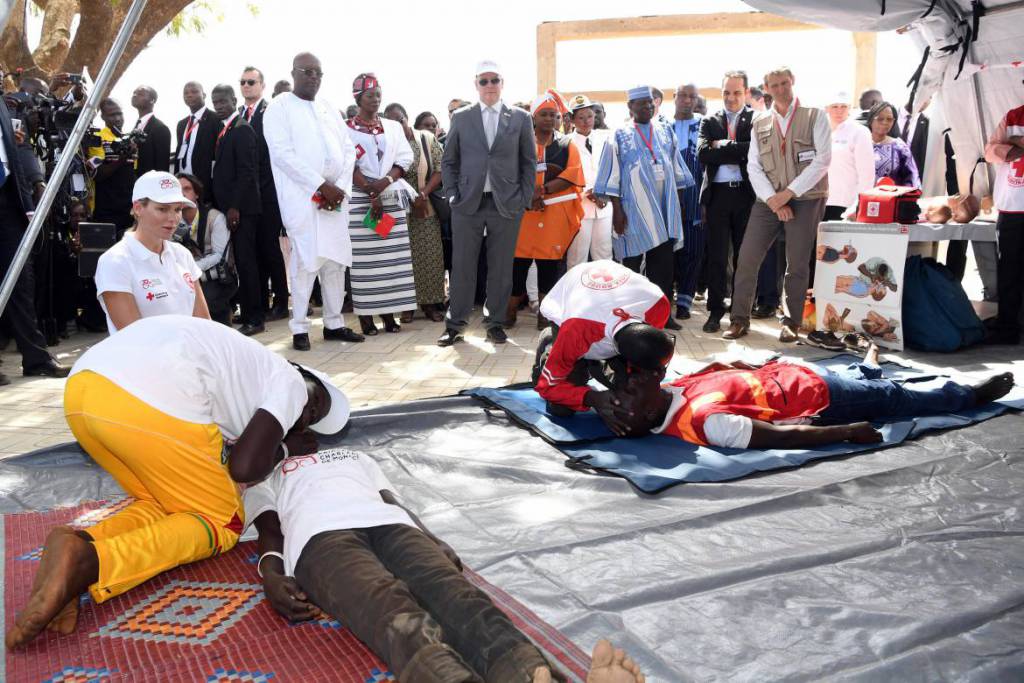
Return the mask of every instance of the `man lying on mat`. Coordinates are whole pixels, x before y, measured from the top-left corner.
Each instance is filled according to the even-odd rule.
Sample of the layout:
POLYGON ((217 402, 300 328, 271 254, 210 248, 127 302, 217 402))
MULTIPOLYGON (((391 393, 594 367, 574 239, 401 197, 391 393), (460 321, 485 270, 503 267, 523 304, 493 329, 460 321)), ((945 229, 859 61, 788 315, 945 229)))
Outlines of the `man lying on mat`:
POLYGON ((88 350, 74 366, 65 389, 64 408, 71 430, 83 449, 135 500, 118 513, 83 531, 58 526, 49 533, 28 603, 6 635, 7 647, 23 646, 45 628, 69 634, 77 624, 79 594, 87 589, 97 604, 112 598, 164 571, 232 549, 242 529, 244 513, 236 481, 259 481, 290 451, 302 453, 317 449, 309 429, 326 435, 340 431, 348 417, 348 402, 324 374, 292 364, 248 337, 218 323, 194 317, 169 315, 139 319, 88 350))
POLYGON ((548 412, 564 418, 593 408, 615 432, 625 433, 624 417, 613 393, 589 389, 587 383, 592 378, 609 387, 617 386, 634 367, 655 371, 666 367, 674 351, 674 337, 662 331, 670 313, 670 305, 659 287, 642 276, 615 262, 602 260, 578 265, 570 269, 554 286, 541 303, 540 313, 554 324, 540 336, 533 373, 536 390, 547 402, 548 412))
MULTIPOLYGON (((399 503, 388 480, 374 460, 364 454, 344 449, 327 449, 314 454, 286 457, 263 482, 244 491, 245 516, 259 531, 259 560, 257 565, 268 600, 281 615, 295 622, 317 617, 321 608, 351 629, 403 682, 522 681, 551 681, 554 675, 543 655, 494 603, 462 574, 460 561, 452 549, 428 531, 414 514, 399 503)), ((606 640, 594 652, 594 668, 587 680, 630 683, 645 680, 636 665, 619 651, 614 657, 606 640)))
POLYGON ((903 384, 883 377, 878 362, 878 346, 870 346, 864 361, 835 372, 809 363, 771 362, 759 368, 738 363, 730 366, 715 364, 700 372, 661 385, 656 378, 634 376, 626 389, 617 393, 624 410, 631 412, 630 434, 663 433, 695 444, 734 448, 779 449, 801 449, 845 441, 868 444, 881 442, 883 437, 868 421, 956 412, 992 402, 1009 393, 1015 382, 1011 373, 1002 373, 971 387, 948 380, 937 388, 917 389, 913 383, 903 384))

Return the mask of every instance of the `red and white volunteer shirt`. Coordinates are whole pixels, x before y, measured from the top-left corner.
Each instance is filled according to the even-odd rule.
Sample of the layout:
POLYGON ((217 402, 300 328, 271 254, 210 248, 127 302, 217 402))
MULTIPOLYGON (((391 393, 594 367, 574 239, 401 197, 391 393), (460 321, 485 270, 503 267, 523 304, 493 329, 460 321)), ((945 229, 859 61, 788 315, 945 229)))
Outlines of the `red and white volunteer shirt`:
POLYGON ((994 191, 995 206, 1000 212, 1011 213, 1024 213, 1024 157, 1009 161, 1006 158, 1014 146, 1007 141, 1011 138, 1024 136, 1024 105, 1008 112, 990 137, 985 149, 985 160, 995 165, 996 177, 994 191))
POLYGON ((575 385, 565 380, 579 359, 606 360, 619 354, 613 335, 624 325, 636 322, 644 322, 660 329, 665 327, 670 311, 670 305, 660 289, 640 274, 610 260, 602 260, 577 265, 569 270, 555 285, 542 302, 539 313, 559 326, 559 331, 535 389, 545 400, 579 411, 589 410, 582 402, 589 389, 575 385))

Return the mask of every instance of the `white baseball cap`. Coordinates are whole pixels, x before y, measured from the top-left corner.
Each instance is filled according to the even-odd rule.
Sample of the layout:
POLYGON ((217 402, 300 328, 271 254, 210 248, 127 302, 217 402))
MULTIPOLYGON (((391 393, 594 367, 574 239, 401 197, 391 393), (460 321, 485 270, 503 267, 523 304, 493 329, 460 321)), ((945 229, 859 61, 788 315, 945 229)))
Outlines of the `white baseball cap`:
POLYGON ((479 76, 480 74, 489 73, 494 73, 500 76, 503 74, 500 66, 496 61, 490 60, 482 60, 476 64, 475 75, 479 76))
POLYGON ((831 99, 826 102, 826 106, 838 104, 850 105, 852 99, 849 93, 845 91, 839 91, 834 93, 831 99))
POLYGON ((133 202, 145 199, 161 204, 182 203, 191 208, 196 208, 194 203, 183 195, 180 182, 175 176, 167 172, 154 170, 146 173, 137 179, 133 189, 132 198, 133 202))
POLYGON ((311 378, 322 386, 327 391, 330 401, 330 406, 326 415, 322 416, 316 423, 309 425, 309 429, 317 433, 328 436, 339 434, 348 422, 350 414, 350 404, 344 393, 330 380, 329 376, 324 373, 304 365, 293 363, 300 373, 311 378))

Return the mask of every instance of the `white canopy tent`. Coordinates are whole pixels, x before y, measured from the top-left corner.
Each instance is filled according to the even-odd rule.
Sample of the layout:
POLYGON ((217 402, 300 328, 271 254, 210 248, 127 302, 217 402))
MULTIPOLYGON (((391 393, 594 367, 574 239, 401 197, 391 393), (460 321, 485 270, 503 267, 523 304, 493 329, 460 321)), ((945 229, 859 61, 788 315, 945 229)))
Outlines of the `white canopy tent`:
MULTIPOLYGON (((961 191, 967 191, 972 171, 982 158, 987 137, 1007 111, 1024 103, 1024 1, 1014 0, 865 0, 743 0, 751 7, 774 14, 851 31, 903 31, 926 51, 914 97, 914 108, 919 108, 932 97, 940 101, 956 157, 961 191)), ((973 193, 979 196, 990 195, 990 174, 982 171, 983 165, 975 175, 973 193)), ((913 65, 882 64, 879 68, 906 69, 908 78, 914 75, 913 65)))

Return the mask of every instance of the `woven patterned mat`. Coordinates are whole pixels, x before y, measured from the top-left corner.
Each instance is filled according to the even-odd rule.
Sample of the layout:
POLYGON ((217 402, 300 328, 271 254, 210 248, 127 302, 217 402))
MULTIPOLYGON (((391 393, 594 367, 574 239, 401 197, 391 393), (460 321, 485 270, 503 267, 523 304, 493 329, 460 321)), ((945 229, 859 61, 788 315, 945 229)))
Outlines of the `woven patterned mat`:
MULTIPOLYGON (((256 544, 244 543, 224 555, 169 571, 123 595, 96 606, 85 595, 76 633, 65 637, 46 632, 23 650, 5 653, 5 680, 11 683, 32 682, 141 681, 280 682, 291 681, 329 681, 371 683, 396 680, 393 675, 345 626, 330 618, 293 626, 276 614, 265 599, 255 570, 256 544)), ((26 603, 48 529, 59 524, 86 527, 117 511, 126 501, 88 503, 72 508, 4 516, 0 534, 3 542, 2 583, 5 629, 13 623, 15 612, 26 603)), ((466 569, 467 578, 487 593, 571 680, 583 680, 590 658, 553 628, 508 595, 466 569)))

